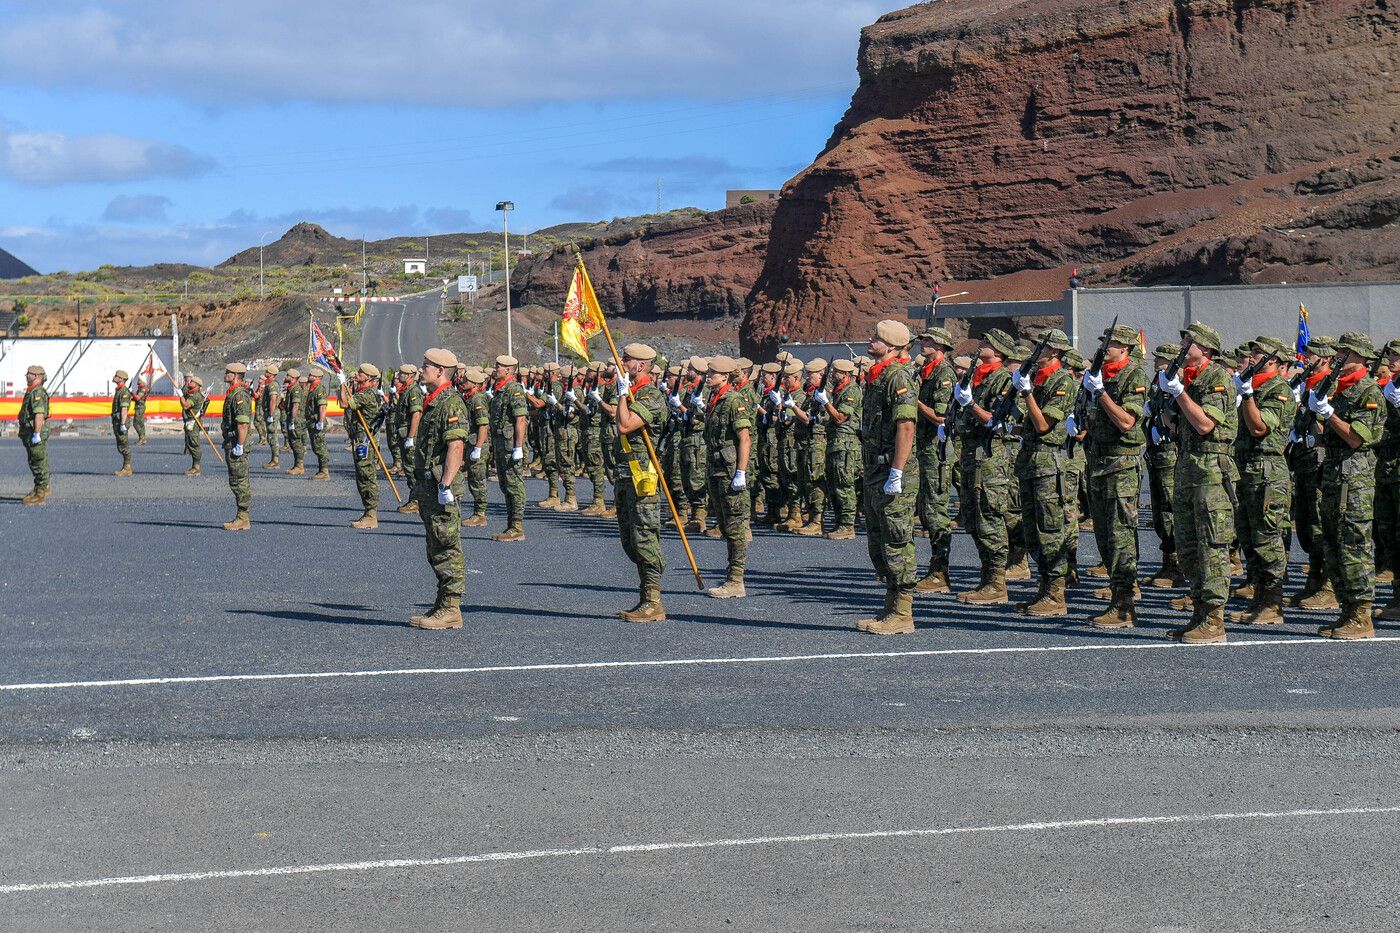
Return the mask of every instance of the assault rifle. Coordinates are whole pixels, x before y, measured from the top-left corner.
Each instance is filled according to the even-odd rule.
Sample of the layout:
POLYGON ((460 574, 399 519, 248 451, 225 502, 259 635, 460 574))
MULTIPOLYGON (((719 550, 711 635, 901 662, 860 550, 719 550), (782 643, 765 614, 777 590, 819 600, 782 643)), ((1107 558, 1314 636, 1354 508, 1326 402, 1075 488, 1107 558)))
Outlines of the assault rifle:
MULTIPOLYGON (((1013 382, 1009 381, 997 399, 992 411, 992 416, 987 425, 988 430, 984 440, 984 451, 990 453, 992 438, 998 432, 1010 434, 1012 427, 1009 421, 1013 413, 1017 394, 1013 382)), ((1034 375, 1036 366, 1046 347, 1048 332, 1047 328, 1047 335, 1041 339, 1028 359, 1021 365, 1020 373, 1034 375)))
MULTIPOLYGON (((1160 381, 1154 378, 1148 400, 1151 416, 1149 420, 1148 441, 1152 444, 1153 428, 1159 440, 1157 446, 1171 437, 1171 430, 1167 428, 1163 419, 1163 410, 1166 404, 1166 393, 1160 386, 1160 381)), ((1190 346, 1188 342, 1179 352, 1165 371, 1166 381, 1174 379, 1184 365, 1190 346)))
MULTIPOLYGON (((1087 372, 1097 376, 1101 374, 1108 345, 1112 331, 1116 328, 1119 319, 1116 315, 1109 328, 1105 331, 1087 372)), ((1090 402, 1095 402, 1097 398, 1091 398, 1089 393, 1082 391, 1077 394, 1073 415, 1076 427, 1082 430, 1088 423, 1090 402)), ((1066 450, 1072 454, 1077 440, 1077 436, 1071 436, 1067 441, 1066 450)))
MULTIPOLYGON (((947 443, 948 436, 952 434, 956 427, 957 419, 961 408, 954 393, 950 398, 944 414, 944 427, 943 438, 938 441, 938 454, 940 461, 946 461, 947 443)), ((976 366, 974 361, 973 365, 969 365, 968 370, 959 382, 959 386, 965 391, 970 387, 976 366)))
MULTIPOLYGON (((1308 406, 1308 380, 1315 376, 1318 369, 1325 364, 1320 359, 1297 377, 1302 381, 1298 384, 1302 391, 1302 397, 1292 427, 1291 436, 1296 437, 1297 441, 1290 441, 1285 448, 1285 456, 1291 455, 1299 443, 1306 447, 1306 438, 1316 425, 1316 416, 1308 406)), ((1328 374, 1311 390, 1323 395, 1329 392, 1336 378, 1336 370, 1329 370, 1328 374)))

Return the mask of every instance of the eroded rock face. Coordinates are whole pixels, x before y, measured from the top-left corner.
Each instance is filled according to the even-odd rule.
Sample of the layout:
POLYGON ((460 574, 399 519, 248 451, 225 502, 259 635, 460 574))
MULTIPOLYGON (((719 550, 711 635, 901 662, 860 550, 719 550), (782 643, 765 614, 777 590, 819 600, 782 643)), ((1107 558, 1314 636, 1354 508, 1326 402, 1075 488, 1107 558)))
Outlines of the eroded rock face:
POLYGON ((1181 264, 1223 281, 1249 281, 1251 268, 1274 269, 1295 262, 1347 276, 1347 255, 1361 253, 1368 271, 1400 275, 1400 253, 1342 242, 1383 229, 1400 172, 1395 156, 1400 138, 1400 2, 1385 0, 939 0, 889 14, 862 32, 859 89, 820 157, 785 188, 773 221, 766 263, 752 292, 742 335, 746 348, 769 347, 784 324, 798 340, 846 336, 909 304, 926 301, 933 282, 988 279, 1032 268, 1097 265, 1108 280, 1161 279, 1181 264), (1305 246, 1305 223, 1326 234, 1327 244, 1305 246))
MULTIPOLYGON (((738 318, 743 314, 746 298, 761 269, 773 210, 772 203, 756 203, 698 216, 682 218, 583 239, 578 243, 604 313, 644 321, 678 317, 701 319, 724 317, 738 318)), ((512 299, 515 303, 562 307, 576 262, 573 250, 563 247, 521 263, 512 274, 512 299)))

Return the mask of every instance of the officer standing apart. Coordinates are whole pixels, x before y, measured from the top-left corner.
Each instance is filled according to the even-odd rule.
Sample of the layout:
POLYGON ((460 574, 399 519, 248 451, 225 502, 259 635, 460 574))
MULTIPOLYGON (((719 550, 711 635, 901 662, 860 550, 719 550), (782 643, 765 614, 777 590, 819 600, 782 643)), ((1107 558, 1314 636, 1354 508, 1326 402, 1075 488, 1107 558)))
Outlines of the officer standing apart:
POLYGON ((445 349, 435 348, 426 351, 421 373, 427 391, 414 449, 413 494, 419 505, 418 513, 425 529, 427 559, 437 578, 436 596, 433 609, 425 615, 414 615, 409 622, 413 627, 432 630, 457 629, 463 626, 460 606, 465 587, 465 567, 461 544, 459 499, 465 494, 465 478, 462 471, 468 437, 468 421, 466 407, 459 394, 452 390, 452 378, 458 362, 454 354, 445 349))
POLYGON ((745 597, 744 575, 749 531, 750 500, 747 485, 747 468, 751 446, 752 413, 745 394, 731 385, 731 377, 737 367, 734 360, 726 356, 716 356, 708 360, 706 381, 709 395, 705 417, 705 446, 709 454, 709 497, 717 509, 716 522, 726 541, 727 555, 727 570, 725 583, 707 590, 707 595, 716 598, 745 597))
POLYGON ((891 319, 879 322, 868 344, 868 352, 874 361, 867 378, 862 412, 864 505, 868 549, 876 574, 886 585, 884 611, 856 624, 859 629, 881 635, 905 634, 914 632, 912 604, 917 577, 917 557, 914 544, 914 511, 919 482, 919 461, 913 456, 918 393, 916 378, 905 351, 912 339, 907 326, 891 319))
POLYGON ((132 395, 127 386, 128 374, 123 370, 117 370, 114 375, 115 388, 112 403, 111 415, 113 431, 117 448, 123 459, 123 465, 113 474, 119 476, 132 476, 130 441, 128 437, 127 409, 131 406, 132 395))
POLYGON ((144 379, 138 379, 132 397, 134 409, 132 419, 132 425, 135 429, 137 436, 137 446, 143 446, 147 444, 146 433, 146 409, 149 396, 150 388, 144 379))
POLYGON ((237 511, 235 518, 222 526, 225 530, 234 531, 249 530, 251 526, 249 512, 252 496, 249 475, 247 443, 253 415, 251 394, 245 382, 247 370, 246 364, 235 362, 227 364, 225 372, 226 394, 222 411, 221 432, 230 489, 234 494, 237 511))
POLYGON ((374 452, 369 449, 375 442, 374 435, 367 430, 368 423, 381 406, 377 390, 380 378, 380 371, 370 363, 362 363, 347 383, 339 386, 339 397, 344 413, 344 423, 351 445, 357 488, 362 500, 363 514, 350 524, 353 528, 365 530, 377 528, 377 512, 380 496, 374 452))
POLYGON ((529 408, 525 391, 516 378, 517 358, 501 355, 496 358, 492 396, 490 400, 491 440, 499 486, 505 498, 507 529, 491 536, 494 541, 516 542, 525 540, 523 525, 525 502, 524 470, 529 408))
POLYGON ((655 385, 649 373, 657 352, 646 344, 632 343, 623 349, 623 373, 619 374, 616 419, 618 430, 617 460, 628 467, 627 473, 621 473, 615 491, 620 535, 624 551, 637 568, 639 577, 639 600, 636 606, 619 613, 620 618, 632 623, 665 621, 666 616, 661 597, 661 578, 665 568, 660 542, 659 477, 649 455, 642 431, 655 435, 666 416, 667 403, 660 388, 655 385))
POLYGON ((191 457, 191 467, 184 471, 185 476, 199 476, 201 471, 202 450, 201 433, 198 420, 202 415, 207 405, 207 398, 202 389, 202 380, 197 376, 192 374, 187 377, 181 400, 184 452, 191 457))
POLYGON ((42 366, 34 365, 27 368, 26 377, 26 390, 18 415, 18 427, 33 479, 33 490, 21 500, 26 505, 44 505, 50 489, 50 476, 47 457, 49 398, 45 385, 46 372, 42 366))

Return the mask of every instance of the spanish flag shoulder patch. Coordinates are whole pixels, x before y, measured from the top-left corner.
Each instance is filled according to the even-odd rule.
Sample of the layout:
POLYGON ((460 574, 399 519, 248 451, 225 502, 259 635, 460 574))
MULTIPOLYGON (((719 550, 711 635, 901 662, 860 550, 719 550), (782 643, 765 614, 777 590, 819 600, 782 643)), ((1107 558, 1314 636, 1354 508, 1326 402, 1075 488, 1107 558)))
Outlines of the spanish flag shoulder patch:
POLYGON ((453 416, 448 419, 448 423, 450 424, 458 422, 461 419, 457 416, 453 416))
POLYGON ((899 395, 907 394, 908 390, 907 388, 901 388, 896 390, 896 394, 899 395))
POLYGON ((1219 393, 1223 393, 1225 390, 1225 385, 1217 385, 1213 387, 1212 391, 1219 393))
POLYGON ((1373 402, 1369 402, 1364 406, 1369 410, 1375 410, 1379 407, 1377 403, 1373 402))
POLYGON ((1139 386, 1134 389, 1135 394, 1145 394, 1146 390, 1146 386, 1139 386))
POLYGON ((1062 397, 1066 395, 1066 391, 1062 389, 1056 390, 1055 395, 1058 397, 1062 397))

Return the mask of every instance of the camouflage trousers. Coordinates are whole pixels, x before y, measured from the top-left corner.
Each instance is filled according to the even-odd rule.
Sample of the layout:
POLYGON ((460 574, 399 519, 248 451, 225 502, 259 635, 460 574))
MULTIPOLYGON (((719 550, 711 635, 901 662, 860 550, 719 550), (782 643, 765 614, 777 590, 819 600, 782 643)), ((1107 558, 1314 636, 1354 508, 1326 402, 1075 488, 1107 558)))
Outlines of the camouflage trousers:
POLYGON ((146 405, 143 403, 135 405, 132 420, 132 424, 137 435, 138 443, 146 440, 146 405))
POLYGON ((1175 553, 1176 545, 1172 506, 1172 492, 1176 455, 1174 450, 1164 452, 1149 450, 1146 456, 1150 506, 1154 530, 1158 538, 1163 556, 1175 553))
POLYGON ((21 438, 25 448, 29 468, 32 474, 36 491, 50 488, 50 474, 47 457, 47 440, 41 436, 39 444, 31 444, 32 431, 21 438))
MULTIPOLYGON (((402 445, 403 437, 396 419, 387 417, 384 424, 384 437, 390 460, 389 464, 391 468, 401 462, 402 458, 402 445)), ((406 465, 408 460, 403 460, 406 465)))
POLYGON ((1096 457, 1088 476, 1089 492, 1088 497, 1092 514, 1095 540, 1112 587, 1131 589, 1136 583, 1138 572, 1139 544, 1137 533, 1140 496, 1142 460, 1137 456, 1096 457))
MULTIPOLYGON (((658 451, 664 481, 670 491, 678 509, 684 512, 688 502, 685 492, 682 464, 681 447, 681 440, 677 435, 672 435, 663 449, 658 451)), ((630 483, 630 476, 624 463, 619 471, 619 485, 630 483)))
POLYGON ((1337 457, 1331 450, 1320 471, 1321 511, 1326 572, 1339 602, 1345 607, 1374 601, 1375 579, 1374 548, 1372 538, 1375 492, 1375 457, 1372 451, 1353 451, 1337 457))
POLYGON ((328 469, 330 458, 325 430, 316 430, 313 422, 307 429, 309 440, 309 447, 315 455, 320 469, 328 469))
POLYGON ((576 496, 576 467, 575 454, 578 437, 577 428, 572 424, 564 424, 554 429, 553 438, 554 471, 561 485, 560 498, 572 498, 576 496))
POLYGON ((1023 530, 1026 546, 1035 562, 1042 581, 1067 579, 1069 570, 1070 534, 1077 536, 1077 528, 1069 521, 1074 517, 1077 492, 1073 476, 1064 469, 1065 456, 1057 453, 1053 469, 1046 469, 1051 464, 1018 463, 1019 496, 1023 511, 1023 530))
MULTIPOLYGON (((278 422, 274 419, 270 421, 264 421, 264 428, 260 433, 260 443, 266 442, 269 448, 271 460, 275 461, 279 459, 281 440, 278 422)), ((256 421, 262 421, 259 417, 256 421)))
POLYGON ((684 496, 692 508, 705 507, 709 491, 708 476, 707 448, 703 434, 696 431, 686 436, 680 444, 680 465, 684 496))
POLYGON ((224 442, 223 447, 227 470, 229 487, 234 496, 238 512, 248 512, 252 498, 251 486, 249 476, 249 458, 247 445, 245 445, 243 454, 237 457, 233 455, 233 443, 224 442))
POLYGON ((1012 471, 1003 442, 994 441, 991 455, 987 455, 980 443, 964 443, 960 468, 962 479, 960 512, 962 523, 974 541, 983 570, 1002 570, 1006 569, 1010 542, 1009 518, 1013 505, 1012 487, 1012 471))
POLYGON ((122 457, 124 466, 130 465, 131 459, 131 446, 129 436, 129 425, 126 431, 123 431, 121 425, 114 420, 113 425, 113 431, 115 443, 118 450, 122 457))
POLYGON ((490 460, 490 450, 482 450, 476 460, 470 460, 471 449, 469 445, 466 454, 466 458, 463 469, 467 477, 467 485, 473 500, 474 514, 485 515, 487 510, 488 494, 488 487, 487 483, 490 460))
POLYGON ((716 523, 724 535, 727 551, 727 569, 729 574, 742 576, 745 569, 750 513, 750 500, 747 488, 735 491, 731 489, 732 479, 727 473, 709 477, 710 501, 714 504, 716 523))
POLYGON ((821 525, 826 506, 827 494, 826 478, 827 470, 827 440, 824 434, 814 434, 802 448, 799 465, 803 499, 810 512, 813 521, 821 525))
POLYGON ((952 468, 949 461, 939 457, 937 443, 931 443, 917 450, 919 465, 919 486, 917 502, 917 509, 920 520, 929 537, 931 549, 931 566, 946 567, 950 559, 952 532, 950 511, 951 481, 952 468))
POLYGON ((438 501, 436 485, 429 476, 427 481, 420 481, 415 485, 414 496, 419 506, 419 516, 424 527, 427 560, 436 577, 436 606, 441 606, 445 599, 460 600, 465 590, 465 567, 460 534, 461 529, 460 500, 464 493, 461 471, 453 484, 453 491, 458 500, 449 505, 441 505, 438 501))
POLYGON ((1375 502, 1374 536, 1377 552, 1376 567, 1400 572, 1400 460, 1380 460, 1376 472, 1377 480, 1375 502))
POLYGON ((827 491, 838 527, 855 527, 858 505, 858 489, 861 479, 861 452, 857 447, 833 445, 828 448, 826 473, 827 491))
POLYGON ((779 436, 777 455, 777 472, 780 500, 793 508, 801 508, 803 504, 800 467, 801 449, 790 427, 779 436))
POLYGON ((184 429, 184 452, 191 457, 192 467, 199 467, 202 459, 202 444, 201 433, 198 427, 184 429))
POLYGON ((1235 487, 1234 465, 1230 454, 1180 454, 1177 466, 1173 508, 1179 564, 1190 585, 1191 595, 1198 605, 1219 609, 1227 603, 1229 595, 1230 561, 1229 552, 1234 535, 1235 487), (1200 481, 1201 473, 1210 473, 1210 480, 1200 481))
POLYGON ((604 501, 608 473, 601 434, 601 430, 595 427, 591 427, 582 432, 580 443, 584 470, 591 483, 594 503, 604 501))
POLYGON ((1243 556, 1248 580, 1257 590, 1283 587, 1287 576, 1291 497, 1291 478, 1283 458, 1279 455, 1247 466, 1243 470, 1237 489, 1239 506, 1235 515, 1236 534, 1243 556))
POLYGON ((766 515, 771 517, 776 515, 776 510, 783 504, 779 462, 779 453, 776 432, 771 428, 760 428, 758 444, 758 483, 766 501, 766 515))
POLYGON ((354 448, 352 452, 357 488, 365 511, 378 510, 380 495, 377 474, 378 466, 375 452, 369 446, 373 441, 352 441, 354 448))
POLYGON ((660 541, 661 514, 659 493, 648 496, 638 496, 630 475, 621 477, 615 489, 619 531, 624 552, 637 568, 641 585, 659 587, 665 566, 660 541))
MULTIPOLYGON (((1301 469, 1293 468, 1292 527, 1302 549, 1308 556, 1313 567, 1322 567, 1326 561, 1322 552, 1323 538, 1321 507, 1321 492, 1318 482, 1318 469, 1310 463, 1301 469)), ((1314 455, 1310 451, 1306 456, 1311 460, 1314 455)))
POLYGON ((551 487, 555 485, 557 479, 558 467, 555 455, 555 448, 554 432, 547 422, 541 420, 538 429, 538 452, 541 468, 551 487))
POLYGON ((883 468, 867 470, 864 479, 864 512, 868 553, 876 574, 885 580, 887 587, 911 594, 919 577, 914 537, 914 520, 919 478, 918 458, 911 457, 906 462, 901 492, 890 496, 883 491, 888 471, 883 468))
POLYGON ((305 459, 308 442, 308 435, 304 426, 288 425, 286 432, 288 445, 292 452, 294 460, 294 466, 303 466, 305 459))
POLYGON ((523 527, 525 503, 524 464, 529 462, 530 453, 528 448, 523 452, 524 456, 519 462, 512 459, 512 448, 503 444, 495 451, 495 461, 498 485, 504 496, 508 526, 523 527))

